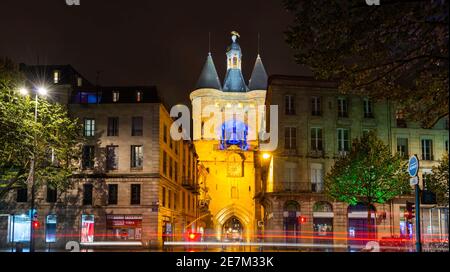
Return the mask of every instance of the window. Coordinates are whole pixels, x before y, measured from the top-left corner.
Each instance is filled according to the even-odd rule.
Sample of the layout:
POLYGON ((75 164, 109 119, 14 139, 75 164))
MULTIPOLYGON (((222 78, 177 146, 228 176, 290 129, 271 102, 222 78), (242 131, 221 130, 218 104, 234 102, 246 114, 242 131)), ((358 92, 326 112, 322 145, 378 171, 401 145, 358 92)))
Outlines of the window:
POLYGON ((165 187, 162 187, 162 206, 165 207, 166 207, 166 191, 165 187))
POLYGON ((312 97, 311 101, 312 103, 312 113, 311 111, 312 116, 321 116, 321 101, 320 97, 312 97))
POLYGON ((396 123, 397 127, 402 128, 406 128, 407 126, 407 125, 404 114, 403 110, 397 110, 396 115, 396 123))
POLYGON ((432 140, 430 139, 423 139, 421 140, 422 148, 422 160, 433 160, 433 153, 432 140))
POLYGON ((314 151, 321 151, 323 150, 322 141, 322 128, 311 128, 311 150, 314 151))
POLYGON ((447 138, 444 143, 445 151, 448 152, 449 152, 449 141, 447 138))
POLYGON ((422 178, 423 190, 425 191, 429 189, 428 187, 427 189, 428 182, 427 182, 429 179, 429 175, 433 174, 431 169, 422 169, 422 178))
POLYGON ((111 146, 107 146, 106 148, 107 170, 117 170, 118 168, 118 146, 114 146, 110 145, 111 146))
POLYGON ((139 184, 131 184, 131 205, 138 205, 140 204, 140 200, 141 196, 140 197, 141 191, 141 185, 139 184))
POLYGON ((366 98, 363 100, 364 114, 364 118, 373 118, 373 103, 371 99, 366 98))
POLYGON ((346 98, 338 98, 338 117, 348 117, 348 103, 346 98))
POLYGON ((191 198, 189 193, 186 195, 188 195, 187 200, 188 207, 188 211, 192 210, 191 209, 191 198))
POLYGON ((136 101, 138 102, 142 102, 142 98, 143 94, 141 91, 137 91, 136 94, 136 101))
POLYGON ((297 164, 293 162, 285 162, 284 168, 284 182, 287 183, 292 184, 297 181, 297 164))
POLYGON ((175 211, 177 209, 178 195, 175 191, 174 193, 174 197, 173 208, 175 211))
POLYGON ((186 204, 185 206, 186 202, 185 192, 183 190, 182 195, 182 208, 184 211, 186 204))
POLYGON ((172 178, 173 176, 173 164, 172 157, 169 156, 169 177, 172 178))
POLYGON ((27 188, 21 188, 17 189, 17 192, 16 201, 21 203, 23 202, 27 202, 27 198, 28 198, 27 194, 28 194, 27 188))
POLYGON ((169 210, 172 206, 170 205, 172 205, 171 201, 172 197, 172 191, 170 190, 168 190, 168 206, 169 210))
POLYGON ((107 136, 118 136, 119 118, 117 117, 108 117, 107 134, 107 136))
POLYGON ((295 97, 292 95, 286 95, 285 98, 285 114, 288 115, 295 115, 295 97))
POLYGON ((83 205, 92 205, 93 199, 93 185, 91 184, 84 184, 83 187, 83 205))
POLYGON ((80 87, 82 86, 82 81, 83 81, 81 77, 77 77, 77 86, 80 87))
POLYGON ((173 177, 174 175, 174 180, 177 181, 178 181, 178 163, 176 162, 173 163, 175 164, 173 168, 174 168, 174 173, 173 177))
POLYGON ((56 70, 53 72, 53 80, 54 84, 58 84, 60 81, 60 71, 56 70))
POLYGON ((51 187, 53 186, 47 185, 47 190, 46 201, 49 203, 55 203, 57 200, 57 192, 56 188, 51 187))
POLYGON ((164 123, 163 130, 163 140, 166 144, 167 142, 167 127, 164 123))
POLYGON ((114 102, 118 102, 119 100, 119 92, 117 91, 113 91, 112 95, 113 101, 114 102))
POLYGON ((143 117, 132 117, 132 136, 142 136, 143 134, 143 117))
POLYGON ((108 187, 108 205, 117 205, 118 203, 118 184, 109 184, 108 187))
POLYGON ((323 165, 318 163, 312 163, 311 166, 311 176, 312 192, 322 192, 323 190, 323 165))
POLYGON ((399 138, 401 137, 397 138, 397 151, 402 158, 408 158, 409 154, 408 145, 408 138, 399 138))
POLYGON ((95 135, 95 119, 91 119, 87 118, 85 119, 84 120, 84 136, 90 137, 95 135))
POLYGON ((296 128, 294 127, 285 127, 285 149, 296 149, 296 128))
POLYGON ((341 152, 348 152, 349 150, 349 129, 339 128, 337 129, 338 139, 338 151, 341 152))
POLYGON ((164 150, 163 153, 163 165, 162 163, 163 170, 163 174, 166 175, 167 175, 167 154, 164 150))
POLYGON ((131 148, 131 168, 138 169, 142 169, 143 165, 143 146, 141 145, 132 145, 131 148))
POLYGON ((79 95, 80 103, 83 104, 96 104, 100 102, 101 94, 100 94, 96 92, 80 92, 79 95))
POLYGON ((84 146, 83 149, 82 164, 82 168, 85 169, 92 169, 94 166, 95 147, 93 146, 84 146))

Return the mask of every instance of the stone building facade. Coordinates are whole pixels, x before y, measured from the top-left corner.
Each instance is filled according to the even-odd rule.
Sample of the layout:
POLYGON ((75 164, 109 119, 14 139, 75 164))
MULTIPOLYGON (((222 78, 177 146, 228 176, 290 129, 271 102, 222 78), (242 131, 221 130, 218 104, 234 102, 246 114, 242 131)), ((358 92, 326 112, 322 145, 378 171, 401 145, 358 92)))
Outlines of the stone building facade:
MULTIPOLYGON (((386 100, 374 102, 365 97, 339 94, 335 82, 319 81, 309 77, 283 76, 274 75, 269 78, 266 105, 278 105, 278 147, 267 160, 261 159, 263 167, 262 190, 257 196, 264 209, 264 224, 266 239, 270 241, 313 243, 317 245, 324 245, 323 249, 347 250, 347 246, 355 247, 364 246, 367 241, 357 241, 367 229, 367 208, 361 205, 351 206, 328 198, 323 192, 323 180, 325 175, 332 167, 336 159, 350 150, 352 139, 359 137, 366 131, 375 130, 378 137, 391 148, 392 152, 403 152, 405 158, 416 153, 421 161, 420 170, 420 180, 423 181, 423 174, 427 174, 448 149, 448 119, 441 120, 431 129, 423 129, 418 125, 402 119, 401 111, 392 103, 386 100)), ((405 237, 409 235, 403 216, 406 200, 413 201, 412 195, 401 196, 386 204, 373 206, 373 222, 376 226, 378 239, 394 235, 405 237)), ((425 236, 439 238, 448 237, 448 209, 423 204, 422 215, 422 229, 425 236)))
MULTIPOLYGON (((45 185, 36 192, 36 205, 40 226, 35 233, 36 249, 52 247, 63 248, 68 241, 76 241, 87 247, 93 246, 98 242, 137 242, 145 247, 160 248, 164 240, 183 240, 185 233, 196 229, 198 188, 197 183, 197 157, 194 145, 188 141, 173 141, 170 135, 170 127, 173 121, 154 86, 101 87, 90 85, 82 86, 53 82, 49 94, 69 92, 68 99, 56 102, 63 103, 67 100, 67 106, 71 115, 82 123, 85 140, 79 171, 74 174, 71 187, 63 190, 50 190, 45 185)), ((8 231, 3 237, 7 237, 4 242, 27 242, 30 223, 28 215, 30 194, 17 191, 11 192, 3 201, 2 214, 9 214, 8 218, 3 218, 2 223, 8 231)), ((65 70, 53 67, 62 77, 65 70)), ((47 67, 48 71, 52 72, 52 67, 47 67)))

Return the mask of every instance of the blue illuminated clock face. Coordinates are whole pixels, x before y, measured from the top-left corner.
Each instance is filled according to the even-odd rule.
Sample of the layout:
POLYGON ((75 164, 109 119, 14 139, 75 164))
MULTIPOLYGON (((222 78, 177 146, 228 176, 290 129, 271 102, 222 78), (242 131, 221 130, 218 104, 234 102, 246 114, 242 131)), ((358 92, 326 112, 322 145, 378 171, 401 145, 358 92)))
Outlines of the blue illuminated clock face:
POLYGON ((220 148, 223 150, 227 149, 230 146, 235 145, 244 150, 248 150, 247 135, 248 137, 248 126, 244 122, 233 119, 226 122, 222 124, 221 129, 221 135, 220 148))

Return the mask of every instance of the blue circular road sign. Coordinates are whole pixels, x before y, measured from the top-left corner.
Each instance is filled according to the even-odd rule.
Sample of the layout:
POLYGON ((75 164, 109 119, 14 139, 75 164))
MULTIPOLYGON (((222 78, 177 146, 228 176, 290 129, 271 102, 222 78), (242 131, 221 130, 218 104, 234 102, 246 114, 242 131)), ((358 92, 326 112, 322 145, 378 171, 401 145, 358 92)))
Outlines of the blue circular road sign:
POLYGON ((408 172, 411 177, 416 177, 419 169, 419 161, 416 155, 414 155, 410 157, 408 167, 408 172))

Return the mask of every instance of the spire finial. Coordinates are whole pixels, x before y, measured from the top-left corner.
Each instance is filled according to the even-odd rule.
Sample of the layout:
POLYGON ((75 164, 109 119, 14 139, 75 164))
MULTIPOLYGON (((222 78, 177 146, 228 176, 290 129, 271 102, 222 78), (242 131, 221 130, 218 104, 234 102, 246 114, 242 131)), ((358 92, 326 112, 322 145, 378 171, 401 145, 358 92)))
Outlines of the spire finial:
POLYGON ((208 52, 210 56, 211 54, 211 32, 208 32, 208 52))
POLYGON ((259 59, 260 56, 260 34, 258 31, 258 36, 257 51, 257 55, 259 59))

